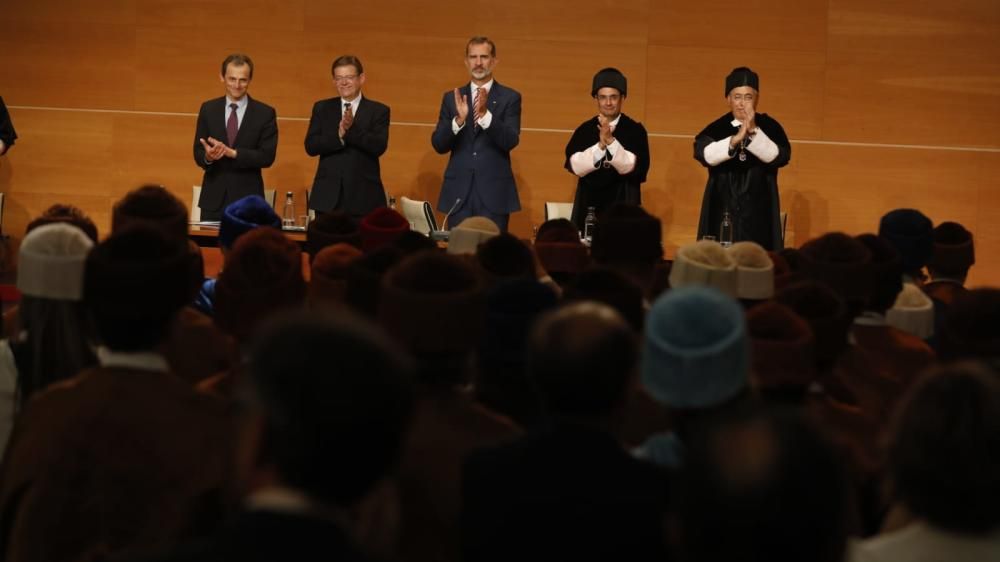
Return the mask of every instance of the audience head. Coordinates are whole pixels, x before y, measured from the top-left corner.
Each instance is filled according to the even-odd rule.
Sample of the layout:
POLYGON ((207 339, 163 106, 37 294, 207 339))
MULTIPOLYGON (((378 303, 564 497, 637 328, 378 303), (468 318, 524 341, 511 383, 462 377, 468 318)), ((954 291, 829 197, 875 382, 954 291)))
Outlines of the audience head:
POLYGON ((589 251, 580 240, 578 231, 573 223, 566 219, 551 219, 542 224, 539 228, 535 239, 534 250, 545 271, 560 285, 568 285, 575 276, 586 269, 590 263, 589 251))
POLYGON ((751 343, 752 375, 758 389, 780 393, 787 391, 801 397, 817 376, 814 338, 808 323, 787 306, 773 301, 767 301, 747 311, 747 329, 751 343))
POLYGON ((799 257, 799 271, 802 277, 824 283, 834 290, 846 302, 851 320, 863 312, 871 292, 871 278, 869 274, 872 261, 872 254, 862 242, 841 232, 831 232, 809 241, 800 248, 799 257))
POLYGON ((163 340, 178 311, 193 300, 194 292, 191 282, 192 270, 196 265, 187 243, 167 236, 163 231, 145 224, 135 224, 116 233, 93 248, 87 258, 84 275, 84 301, 94 320, 101 343, 115 351, 145 351, 151 349, 163 340))
POLYGON ((934 526, 958 533, 988 533, 1000 528, 1000 512, 996 500, 1000 494, 1000 380, 996 372, 976 363, 958 363, 935 368, 915 384, 897 411, 889 447, 888 464, 896 498, 913 514, 934 526))
POLYGON ((55 222, 35 227, 26 234, 20 246, 17 273, 17 289, 26 297, 66 301, 81 301, 83 293, 83 281, 86 258, 94 244, 84 231, 70 223, 55 222))
POLYGON ((980 359, 1000 368, 1000 324, 997 320, 1000 316, 1000 289, 992 288, 978 288, 958 295, 946 310, 939 337, 939 357, 945 360, 970 359, 980 359))
POLYGON ((428 251, 437 251, 438 247, 436 242, 427 236, 417 231, 409 230, 400 235, 394 242, 393 245, 400 250, 406 256, 421 252, 428 251))
POLYGON ((351 262, 345 275, 345 283, 344 300, 349 307, 365 317, 375 320, 382 291, 382 279, 389 270, 404 258, 403 251, 393 246, 385 246, 370 253, 366 253, 351 262))
POLYGON ((304 248, 312 261, 321 250, 329 246, 340 243, 346 243, 361 249, 361 234, 357 223, 346 213, 339 211, 332 211, 325 213, 319 213, 316 218, 310 221, 307 228, 306 241, 304 248))
POLYGON ((301 491, 321 505, 348 507, 355 505, 393 472, 399 461, 404 436, 413 408, 413 390, 405 361, 377 330, 361 319, 349 315, 334 319, 319 315, 300 312, 279 319, 266 326, 252 347, 249 368, 253 410, 263 419, 257 461, 273 468, 282 484, 301 491))
POLYGON ((634 281, 617 270, 606 267, 595 267, 582 271, 563 291, 563 302, 594 301, 605 304, 616 310, 637 333, 642 333, 646 314, 644 296, 642 290, 634 281))
POLYGON ((266 226, 276 229, 281 229, 282 224, 281 219, 267 201, 262 197, 255 195, 250 195, 232 203, 224 209, 221 219, 218 240, 221 249, 226 250, 232 248, 238 238, 257 227, 266 226))
POLYGON ((866 309, 879 313, 884 313, 892 307, 903 288, 902 278, 903 274, 902 263, 896 250, 886 239, 873 234, 862 234, 855 238, 869 249, 872 259, 868 274, 869 280, 868 284, 869 294, 867 300, 866 309))
POLYGON ((564 417, 597 421, 608 418, 625 403, 628 389, 635 376, 638 362, 638 347, 635 332, 611 307, 595 302, 580 302, 566 305, 543 316, 532 331, 528 351, 528 374, 538 389, 544 409, 549 416, 555 418, 564 417))
POLYGON ((848 334, 853 321, 848 313, 846 304, 839 294, 825 284, 810 280, 805 280, 789 285, 776 294, 775 301, 788 307, 807 322, 814 337, 816 366, 820 373, 828 373, 847 346, 848 334))
POLYGON ((475 254, 480 244, 500 234, 500 229, 494 222, 485 217, 475 216, 466 219, 450 230, 447 252, 451 254, 475 254))
POLYGON ((922 277, 921 270, 932 256, 934 240, 933 235, 933 224, 929 218, 919 211, 914 209, 897 209, 885 214, 880 220, 878 235, 888 240, 897 250, 901 258, 904 273, 917 277, 922 277))
POLYGON ((55 223, 68 223, 77 227, 85 233, 92 242, 96 244, 98 241, 98 231, 96 226, 92 220, 80 209, 76 206, 63 204, 54 204, 47 209, 38 217, 29 222, 26 228, 26 233, 41 225, 55 223))
POLYGON ((37 391, 56 381, 71 377, 97 360, 90 349, 92 332, 82 301, 86 258, 94 243, 82 230, 70 223, 54 222, 35 227, 27 233, 20 246, 17 274, 17 287, 22 296, 18 310, 18 332, 25 334, 25 339, 11 336, 10 341, 17 363, 17 388, 18 404, 23 404, 37 391))
POLYGON ((221 329, 235 337, 238 342, 248 342, 262 322, 281 311, 301 306, 305 298, 306 285, 302 272, 302 260, 300 247, 278 230, 268 228, 253 229, 238 239, 226 260, 226 266, 221 273, 216 284, 215 309, 214 321, 221 329))
POLYGON ((615 203, 600 216, 593 235, 591 250, 591 254, 595 262, 606 265, 623 266, 648 274, 662 259, 663 254, 661 221, 639 206, 625 203, 615 203))
POLYGON ((136 222, 142 222, 164 230, 167 235, 182 240, 188 240, 188 210, 184 203, 164 187, 157 185, 145 185, 128 193, 114 205, 112 213, 112 234, 136 222))
POLYGON ((334 303, 343 303, 346 290, 346 278, 351 264, 364 255, 356 246, 342 242, 325 247, 317 253, 312 262, 307 297, 310 306, 316 306, 334 303))
POLYGON ((730 254, 718 242, 703 240, 678 248, 670 273, 670 283, 672 288, 678 288, 698 286, 711 287, 727 295, 737 297, 739 281, 736 264, 730 254))
POLYGON ((841 460, 833 446, 820 430, 788 412, 771 412, 761 409, 741 408, 704 427, 702 432, 688 442, 685 461, 676 490, 680 559, 692 562, 750 562, 764 560, 771 562, 841 562, 847 545, 849 513, 849 483, 841 460))
POLYGON ((961 224, 954 222, 944 222, 935 227, 933 234, 933 248, 931 257, 927 264, 928 271, 932 278, 947 278, 959 280, 964 282, 971 267, 975 262, 974 243, 972 233, 965 229, 961 224))
POLYGON ((771 298, 774 293, 775 266, 768 252, 756 242, 742 241, 732 245, 727 251, 736 267, 737 279, 736 295, 740 300, 755 302, 771 298))
POLYGON ((476 353, 476 372, 474 386, 477 400, 492 410, 507 416, 522 425, 531 425, 538 420, 540 413, 537 391, 527 376, 526 370, 528 334, 538 317, 546 311, 555 307, 558 302, 556 294, 550 287, 532 279, 510 279, 501 281, 489 290, 486 296, 486 308, 484 328, 476 353))
POLYGON ((487 274, 494 279, 536 279, 535 266, 535 259, 530 247, 523 241, 508 233, 502 233, 481 243, 476 250, 477 261, 487 274))
POLYGON ((370 253, 382 247, 393 244, 401 235, 410 230, 409 222, 398 212, 387 207, 380 207, 363 217, 359 225, 361 240, 361 249, 366 253, 370 253))
POLYGON ((693 410, 714 408, 738 397, 748 386, 749 350, 743 309, 733 298, 709 287, 686 287, 670 290, 656 301, 647 316, 642 369, 642 382, 651 395, 663 404, 678 410, 693 410))
POLYGON ((379 324, 417 359, 420 381, 429 385, 449 387, 465 381, 471 373, 472 352, 480 342, 485 314, 485 288, 481 273, 469 260, 449 254, 426 252, 408 257, 387 273, 382 282, 382 292, 378 307, 379 324))

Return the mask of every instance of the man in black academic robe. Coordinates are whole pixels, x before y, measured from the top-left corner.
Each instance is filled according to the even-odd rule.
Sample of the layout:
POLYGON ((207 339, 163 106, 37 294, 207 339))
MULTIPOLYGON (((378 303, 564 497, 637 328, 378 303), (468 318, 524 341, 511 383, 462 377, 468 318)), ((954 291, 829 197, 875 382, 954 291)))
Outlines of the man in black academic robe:
POLYGON ((598 72, 593 78, 592 95, 598 103, 599 114, 581 124, 575 131, 566 147, 565 168, 579 177, 574 203, 572 220, 582 232, 588 207, 594 207, 598 215, 614 203, 621 202, 637 205, 641 204, 640 186, 646 179, 650 163, 647 131, 642 124, 620 112, 627 93, 627 81, 623 74, 615 68, 605 68, 598 72))
POLYGON ((787 137, 779 122, 766 114, 758 114, 755 110, 759 100, 759 78, 750 68, 741 67, 733 70, 726 80, 726 95, 731 111, 710 124, 695 137, 693 157, 709 169, 709 177, 704 194, 698 231, 699 239, 706 235, 719 236, 723 213, 729 213, 733 226, 733 242, 745 240, 754 241, 769 250, 780 250, 783 246, 777 178, 778 169, 789 163, 791 148, 787 137))
POLYGON ((17 136, 2 97, 0 97, 0 155, 5 154, 14 143, 17 136))

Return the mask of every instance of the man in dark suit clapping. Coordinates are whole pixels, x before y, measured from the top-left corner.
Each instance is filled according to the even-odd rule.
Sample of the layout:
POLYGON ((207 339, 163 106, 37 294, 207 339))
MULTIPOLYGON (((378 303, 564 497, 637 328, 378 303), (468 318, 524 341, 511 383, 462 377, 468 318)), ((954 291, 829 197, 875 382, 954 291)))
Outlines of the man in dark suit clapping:
POLYGON ((454 208, 449 223, 457 224, 469 216, 486 216, 506 232, 510 213, 521 209, 509 154, 519 143, 521 108, 521 94, 494 81, 493 70, 497 63, 495 43, 487 37, 474 37, 467 42, 465 64, 472 78, 471 83, 444 94, 438 122, 431 139, 433 147, 440 154, 451 152, 445 173, 438 205, 439 211, 446 212, 454 208))
POLYGON ((202 220, 219 220, 223 210, 227 205, 248 195, 264 196, 264 184, 260 169, 272 166, 276 154, 278 135, 275 110, 271 106, 250 98, 248 90, 253 74, 253 63, 249 56, 241 54, 231 54, 223 62, 220 78, 226 89, 226 96, 206 101, 200 108, 194 142, 194 157, 196 164, 204 169, 201 193, 198 203, 202 220))
POLYGON ((380 174, 379 157, 386 152, 388 143, 390 116, 390 107, 361 95, 366 76, 361 62, 356 56, 347 55, 336 58, 332 66, 333 82, 340 96, 315 102, 305 142, 306 153, 320 158, 308 206, 317 212, 342 211, 359 220, 376 208, 386 206, 386 197, 380 174))

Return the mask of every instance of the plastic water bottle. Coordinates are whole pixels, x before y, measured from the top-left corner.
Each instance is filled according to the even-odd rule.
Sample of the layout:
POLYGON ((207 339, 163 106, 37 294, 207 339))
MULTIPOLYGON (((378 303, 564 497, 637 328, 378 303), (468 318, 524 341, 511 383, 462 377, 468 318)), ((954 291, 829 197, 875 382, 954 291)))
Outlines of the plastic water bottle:
POLYGON ((728 247, 732 245, 733 241, 733 225, 730 213, 724 211, 720 225, 719 238, 720 244, 724 247, 728 247))
POLYGON ((285 228, 294 227, 296 224, 296 217, 293 198, 293 192, 291 191, 286 192, 286 197, 283 210, 282 221, 282 226, 285 228))
POLYGON ((594 229, 596 222, 596 207, 589 207, 584 222, 584 239, 589 246, 591 243, 594 229))

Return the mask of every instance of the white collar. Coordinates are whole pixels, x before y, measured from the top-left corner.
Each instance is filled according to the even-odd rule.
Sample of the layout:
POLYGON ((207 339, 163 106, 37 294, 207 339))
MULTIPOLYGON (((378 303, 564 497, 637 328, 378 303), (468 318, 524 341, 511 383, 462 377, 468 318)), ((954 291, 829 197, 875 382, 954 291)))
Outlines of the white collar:
POLYGON ((161 354, 151 351, 129 352, 121 352, 113 351, 103 346, 97 348, 97 354, 100 364, 104 367, 120 367, 141 370, 160 372, 169 372, 169 366, 166 360, 161 354))
POLYGON ((286 513, 302 514, 312 511, 312 503, 306 494, 293 488, 279 485, 265 487, 250 494, 245 501, 246 508, 250 510, 262 510, 286 513))
POLYGON ((871 311, 865 311, 855 318, 853 322, 855 325, 868 326, 887 326, 886 315, 871 311))
POLYGON ((478 88, 486 88, 488 92, 492 90, 495 80, 491 78, 491 80, 482 86, 478 86, 474 83, 470 81, 470 92, 474 95, 475 90, 478 88))
POLYGON ((348 101, 340 98, 342 104, 350 103, 352 105, 352 109, 356 109, 358 106, 363 96, 363 95, 360 91, 357 96, 352 100, 348 101))
POLYGON ((235 103, 238 105, 238 109, 242 109, 246 107, 248 103, 249 96, 246 94, 238 101, 231 99, 227 93, 226 98, 226 107, 228 108, 231 104, 235 103))

